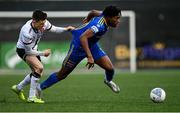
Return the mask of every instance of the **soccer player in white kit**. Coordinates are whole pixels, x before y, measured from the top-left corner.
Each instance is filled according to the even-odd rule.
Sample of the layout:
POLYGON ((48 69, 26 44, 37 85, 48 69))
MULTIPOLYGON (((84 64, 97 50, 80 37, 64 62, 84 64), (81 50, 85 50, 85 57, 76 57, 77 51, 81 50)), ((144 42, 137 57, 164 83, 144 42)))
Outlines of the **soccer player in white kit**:
POLYGON ((57 33, 61 33, 67 31, 73 30, 75 28, 71 26, 65 27, 58 27, 51 24, 47 19, 47 14, 40 10, 35 10, 32 15, 32 19, 26 22, 26 24, 22 27, 20 32, 19 37, 17 44, 17 48, 16 51, 18 55, 22 59, 28 64, 32 71, 30 74, 26 75, 26 76, 19 84, 15 85, 14 85, 10 88, 17 94, 20 99, 24 101, 26 100, 24 95, 23 93, 23 89, 26 85, 30 84, 29 96, 27 100, 27 102, 34 103, 44 103, 44 101, 36 96, 36 89, 39 84, 39 80, 42 75, 43 69, 43 65, 41 62, 40 56, 44 56, 47 57, 50 55, 51 51, 50 49, 47 49, 43 51, 39 51, 38 48, 38 44, 42 36, 44 31, 48 31, 57 33))

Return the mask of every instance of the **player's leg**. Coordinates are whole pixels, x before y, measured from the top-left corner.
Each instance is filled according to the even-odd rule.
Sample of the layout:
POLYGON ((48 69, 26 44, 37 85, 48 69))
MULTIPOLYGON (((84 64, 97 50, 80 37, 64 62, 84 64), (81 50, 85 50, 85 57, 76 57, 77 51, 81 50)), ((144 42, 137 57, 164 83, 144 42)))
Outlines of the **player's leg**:
POLYGON ((61 69, 57 72, 52 73, 50 76, 37 87, 37 95, 41 97, 42 93, 41 94, 42 90, 43 90, 49 87, 50 87, 56 83, 66 78, 74 69, 78 63, 74 64, 74 65, 67 63, 69 61, 71 60, 69 60, 66 62, 66 61, 65 59, 61 69))
POLYGON ((47 80, 42 83, 41 82, 40 89, 43 90, 47 88, 50 87, 54 84, 64 79, 73 71, 76 66, 75 64, 73 67, 68 68, 64 66, 62 66, 62 68, 57 72, 52 73, 47 80))
POLYGON ((19 84, 15 85, 14 85, 11 87, 12 91, 13 91, 18 95, 19 99, 25 101, 26 99, 24 95, 23 90, 24 86, 28 85, 30 83, 31 77, 30 76, 32 75, 29 74, 25 76, 25 77, 19 84))
POLYGON ((39 57, 32 55, 28 55, 27 57, 26 55, 26 59, 25 57, 27 63, 32 69, 33 71, 31 75, 31 80, 29 94, 28 102, 40 103, 44 103, 44 101, 41 101, 43 100, 37 98, 36 95, 36 89, 39 83, 39 81, 43 71, 43 66, 41 62, 39 57))
POLYGON ((24 86, 28 85, 30 82, 31 76, 30 78, 31 74, 27 74, 23 80, 17 85, 17 89, 19 90, 23 90, 24 86))
POLYGON ((119 86, 115 84, 112 80, 114 76, 114 70, 113 65, 108 56, 106 56, 108 55, 104 56, 99 59, 95 61, 95 63, 105 70, 105 78, 104 83, 110 87, 115 93, 118 93, 120 91, 119 86))
MULTIPOLYGON (((22 90, 24 87, 25 86, 29 84, 31 79, 31 77, 30 77, 32 73, 31 74, 27 74, 23 80, 17 85, 17 89, 20 90, 22 90)), ((16 51, 19 57, 26 62, 25 59, 26 56, 25 51, 24 49, 20 49, 18 47, 16 51)))
POLYGON ((104 82, 115 92, 117 92, 115 93, 119 92, 119 86, 115 84, 112 80, 114 75, 114 69, 113 65, 111 61, 104 51, 96 44, 91 50, 92 54, 96 64, 98 65, 105 70, 105 78, 104 82))
MULTIPOLYGON (((18 84, 17 85, 13 85, 11 88, 13 92, 14 92, 18 95, 19 99, 25 101, 26 100, 24 94, 23 95, 23 90, 24 86, 28 85, 30 82, 30 80, 31 78, 29 73, 28 75, 26 75, 24 79, 18 84)), ((18 47, 16 51, 18 55, 22 60, 26 60, 24 59, 26 55, 25 54, 25 50, 23 49, 18 49, 18 47)))
POLYGON ((95 61, 95 63, 105 70, 105 74, 106 74, 105 78, 107 81, 111 81, 113 79, 114 73, 114 68, 112 63, 107 55, 105 56, 104 56, 95 61))
POLYGON ((48 79, 41 83, 39 90, 43 90, 51 86, 59 81, 60 81, 66 78, 74 69, 79 63, 84 57, 85 59, 85 55, 84 51, 83 53, 79 52, 79 50, 77 49, 73 49, 73 47, 71 47, 65 59, 64 60, 63 65, 62 63, 62 68, 57 72, 52 73, 49 77, 48 79))

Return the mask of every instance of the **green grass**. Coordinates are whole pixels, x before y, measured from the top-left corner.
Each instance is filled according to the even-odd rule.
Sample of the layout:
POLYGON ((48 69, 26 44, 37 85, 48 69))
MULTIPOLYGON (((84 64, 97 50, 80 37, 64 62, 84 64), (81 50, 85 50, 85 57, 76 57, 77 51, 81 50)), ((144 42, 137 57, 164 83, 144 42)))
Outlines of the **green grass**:
MULTIPOLYGON (((153 72, 149 71, 142 71, 144 72, 139 72, 133 75, 126 73, 121 73, 116 75, 114 81, 120 85, 121 90, 119 94, 113 93, 103 82, 103 73, 99 74, 82 74, 78 75, 72 74, 69 77, 50 88, 44 91, 43 96, 46 103, 44 104, 33 104, 21 102, 16 96, 10 89, 11 85, 18 83, 24 76, 9 75, 7 76, 0 76, 0 111, 3 112, 7 111, 10 112, 59 112, 63 111, 74 112, 83 112, 87 111, 96 112, 121 112, 119 111, 128 112, 132 111, 137 112, 162 112, 166 111, 167 112, 171 112, 180 111, 180 71, 157 71, 153 72), (163 88, 166 92, 167 96, 166 100, 162 103, 153 103, 149 98, 149 94, 152 88, 156 88, 154 87, 159 87, 163 88)), ((27 97, 28 91, 29 87, 25 87, 25 93, 27 97)), ((41 79, 43 80, 47 78, 47 75, 41 79)))

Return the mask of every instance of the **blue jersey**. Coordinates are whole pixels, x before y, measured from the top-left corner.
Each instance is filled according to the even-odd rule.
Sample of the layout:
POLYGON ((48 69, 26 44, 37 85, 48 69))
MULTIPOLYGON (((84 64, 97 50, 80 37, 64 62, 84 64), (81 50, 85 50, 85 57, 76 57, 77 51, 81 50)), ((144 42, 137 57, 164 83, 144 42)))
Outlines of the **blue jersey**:
POLYGON ((81 45, 80 38, 83 33, 88 29, 91 29, 94 33, 93 37, 92 37, 88 39, 88 43, 90 48, 98 42, 98 41, 101 37, 101 36, 105 34, 108 28, 106 21, 107 20, 105 20, 103 15, 99 15, 101 16, 95 17, 88 23, 84 24, 81 26, 72 31, 73 38, 72 43, 74 46, 75 47, 81 47, 81 45))
POLYGON ((88 37, 88 42, 90 50, 95 61, 102 57, 106 55, 106 53, 101 49, 97 43, 99 40, 101 36, 105 34, 108 28, 108 27, 104 18, 103 15, 101 15, 99 16, 94 18, 88 23, 84 24, 81 26, 72 31, 73 38, 71 44, 70 48, 66 57, 63 63, 64 67, 69 68, 74 68, 80 61, 86 57, 86 53, 82 47, 80 40, 81 35, 88 29, 91 29, 94 33, 93 37, 89 38, 88 37))

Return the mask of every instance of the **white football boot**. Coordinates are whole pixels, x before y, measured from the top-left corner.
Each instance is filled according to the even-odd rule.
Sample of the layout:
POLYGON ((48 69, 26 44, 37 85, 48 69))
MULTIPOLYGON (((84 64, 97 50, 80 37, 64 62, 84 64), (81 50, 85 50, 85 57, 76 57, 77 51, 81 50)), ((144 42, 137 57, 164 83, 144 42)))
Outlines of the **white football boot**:
POLYGON ((117 85, 112 81, 110 81, 104 80, 104 83, 108 86, 110 87, 113 92, 118 93, 120 92, 120 89, 118 85, 117 85))

